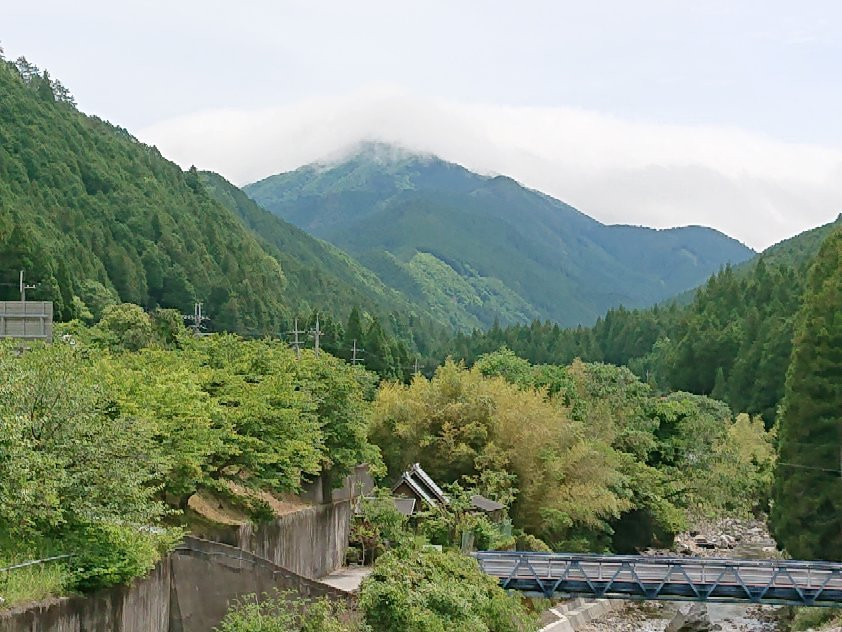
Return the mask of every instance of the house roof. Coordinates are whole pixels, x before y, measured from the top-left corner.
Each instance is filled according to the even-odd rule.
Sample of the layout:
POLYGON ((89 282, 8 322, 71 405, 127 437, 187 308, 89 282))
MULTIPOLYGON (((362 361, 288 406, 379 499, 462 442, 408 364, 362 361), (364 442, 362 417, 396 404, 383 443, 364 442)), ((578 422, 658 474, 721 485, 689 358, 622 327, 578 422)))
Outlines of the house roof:
POLYGON ((416 499, 412 498, 403 498, 395 497, 393 500, 396 508, 402 515, 407 516, 412 516, 415 511, 416 499))
POLYGON ((417 497, 433 507, 439 504, 449 504, 448 498, 441 489, 426 473, 417 462, 406 471, 402 475, 399 481, 393 486, 392 491, 397 490, 402 484, 406 484, 409 488, 417 497))
POLYGON ((429 476, 421 467, 419 463, 415 463, 410 469, 410 473, 422 481, 437 499, 444 504, 448 504, 449 500, 445 494, 441 489, 429 476))
POLYGON ((488 513, 502 510, 505 506, 498 502, 497 502, 480 495, 471 495, 471 501, 474 507, 488 513))
MULTIPOLYGON (((415 498, 400 497, 392 497, 391 499, 394 504, 396 510, 405 516, 410 516, 414 514, 416 503, 417 502, 415 498)), ((355 507, 355 515, 362 515, 362 509, 361 504, 359 501, 355 507)), ((360 500, 372 501, 377 498, 373 496, 367 496, 358 498, 360 500)))

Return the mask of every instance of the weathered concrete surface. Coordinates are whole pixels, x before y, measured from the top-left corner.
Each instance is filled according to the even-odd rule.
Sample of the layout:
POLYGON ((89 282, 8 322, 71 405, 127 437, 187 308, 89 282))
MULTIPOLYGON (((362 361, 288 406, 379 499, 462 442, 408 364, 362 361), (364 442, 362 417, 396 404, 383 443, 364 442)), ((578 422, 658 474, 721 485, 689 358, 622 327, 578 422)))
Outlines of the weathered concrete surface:
POLYGON ((219 623, 232 603, 248 594, 271 595, 276 591, 289 591, 306 598, 328 597, 332 599, 347 600, 352 598, 349 593, 293 573, 249 552, 222 544, 188 537, 184 543, 171 555, 173 596, 172 611, 175 615, 169 632, 208 632, 219 623))
POLYGON ((373 487, 373 482, 367 466, 359 466, 345 479, 342 487, 330 490, 325 489, 327 484, 321 477, 307 486, 307 492, 301 496, 316 504, 258 525, 224 526, 206 526, 193 533, 198 537, 242 548, 305 577, 314 578, 322 577, 343 566, 347 549, 354 499, 361 494, 369 493, 373 487))
POLYGON ((362 582, 372 571, 372 567, 368 566, 355 566, 351 567, 343 567, 318 580, 323 583, 345 591, 353 592, 358 590, 362 582))
POLYGON ((289 591, 306 598, 328 597, 332 599, 349 600, 354 599, 350 592, 295 574, 251 553, 223 544, 188 537, 169 557, 164 560, 146 577, 128 586, 99 591, 90 595, 57 599, 0 613, 0 632, 208 632, 221 621, 230 604, 248 594, 273 594, 276 590, 289 591))
POLYGON ((169 560, 165 560, 146 577, 133 582, 130 586, 110 588, 90 595, 53 599, 28 607, 21 607, 0 613, 0 632, 168 632, 170 625, 170 591, 171 577, 169 560))
POLYGON ((348 544, 352 507, 350 501, 332 504, 313 506, 279 518, 270 523, 265 523, 256 528, 248 524, 239 528, 237 546, 305 577, 314 578, 325 576, 343 565, 348 544))
MULTIPOLYGON (((202 544, 197 540, 188 539, 183 550, 162 561, 148 577, 136 581, 129 586, 112 588, 91 595, 56 599, 0 613, 0 632, 169 632, 207 632, 217 624, 229 602, 248 593, 260 593, 276 588, 294 590, 304 595, 324 595, 343 599, 344 592, 311 580, 328 574, 343 565, 352 514, 352 496, 370 491, 370 476, 366 467, 359 467, 341 489, 329 490, 330 504, 315 505, 256 527, 221 527, 201 535, 217 542, 202 544), (232 565, 231 551, 225 544, 244 549, 237 567, 232 565)), ((320 490, 324 487, 321 480, 313 485, 320 490)))

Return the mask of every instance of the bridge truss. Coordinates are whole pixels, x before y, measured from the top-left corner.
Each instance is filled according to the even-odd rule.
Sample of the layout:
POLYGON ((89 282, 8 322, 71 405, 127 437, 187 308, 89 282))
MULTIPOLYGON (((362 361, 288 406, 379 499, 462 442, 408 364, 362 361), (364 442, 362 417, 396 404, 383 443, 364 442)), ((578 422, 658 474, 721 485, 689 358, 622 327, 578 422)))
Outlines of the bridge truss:
POLYGON ((785 560, 739 560, 704 558, 679 558, 636 556, 606 556, 583 554, 570 554, 494 551, 474 554, 484 572, 499 579, 503 588, 541 594, 548 597, 559 594, 574 594, 605 598, 660 600, 682 600, 842 607, 842 564, 825 562, 808 562, 785 560))

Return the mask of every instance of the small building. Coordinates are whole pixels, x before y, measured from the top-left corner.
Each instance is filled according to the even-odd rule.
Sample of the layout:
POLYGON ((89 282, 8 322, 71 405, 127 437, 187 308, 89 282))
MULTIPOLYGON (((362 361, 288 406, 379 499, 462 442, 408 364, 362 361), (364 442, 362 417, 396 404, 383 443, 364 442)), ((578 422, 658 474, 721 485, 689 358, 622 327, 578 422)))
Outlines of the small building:
POLYGON ((474 509, 478 512, 484 513, 492 522, 499 522, 503 520, 505 511, 505 505, 487 498, 481 495, 472 495, 471 499, 474 509))
POLYGON ((449 505, 449 500, 441 489, 426 473, 419 464, 415 463, 408 470, 404 472, 399 480, 392 488, 393 495, 417 500, 416 507, 422 503, 429 508, 434 508, 440 505, 449 505))
MULTIPOLYGON (((412 499, 414 506, 410 516, 424 508, 432 509, 442 505, 447 506, 451 502, 447 496, 417 462, 406 471, 402 475, 398 482, 393 486, 392 491, 394 496, 406 499, 412 499)), ((484 514, 495 523, 503 519, 506 507, 500 503, 479 495, 471 495, 471 501, 474 512, 484 514)))

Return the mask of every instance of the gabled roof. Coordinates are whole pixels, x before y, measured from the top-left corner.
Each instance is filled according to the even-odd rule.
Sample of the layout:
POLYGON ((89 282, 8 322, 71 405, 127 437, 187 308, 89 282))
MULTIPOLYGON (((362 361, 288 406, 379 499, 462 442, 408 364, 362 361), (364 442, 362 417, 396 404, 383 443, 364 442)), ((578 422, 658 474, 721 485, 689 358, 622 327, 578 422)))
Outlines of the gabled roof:
POLYGON ((414 494, 431 506, 434 507, 440 504, 449 504, 449 499, 439 487, 424 471, 418 463, 414 463, 407 471, 403 473, 400 479, 392 489, 393 492, 399 488, 402 484, 406 484, 414 494))
POLYGON ((392 491, 396 491, 400 486, 404 484, 410 488, 410 489, 418 498, 423 500, 431 506, 437 506, 437 500, 430 495, 417 481, 405 474, 395 486, 392 491))
POLYGON ((474 507, 488 513, 502 510, 506 507, 500 503, 492 500, 480 495, 471 495, 471 501, 474 507))
POLYGON ((415 511, 416 500, 412 498, 393 498, 396 510, 405 516, 412 516, 415 511))
POLYGON ((415 463, 410 470, 412 474, 423 482, 426 486, 439 501, 445 504, 449 504, 449 499, 439 487, 421 467, 419 463, 415 463))

